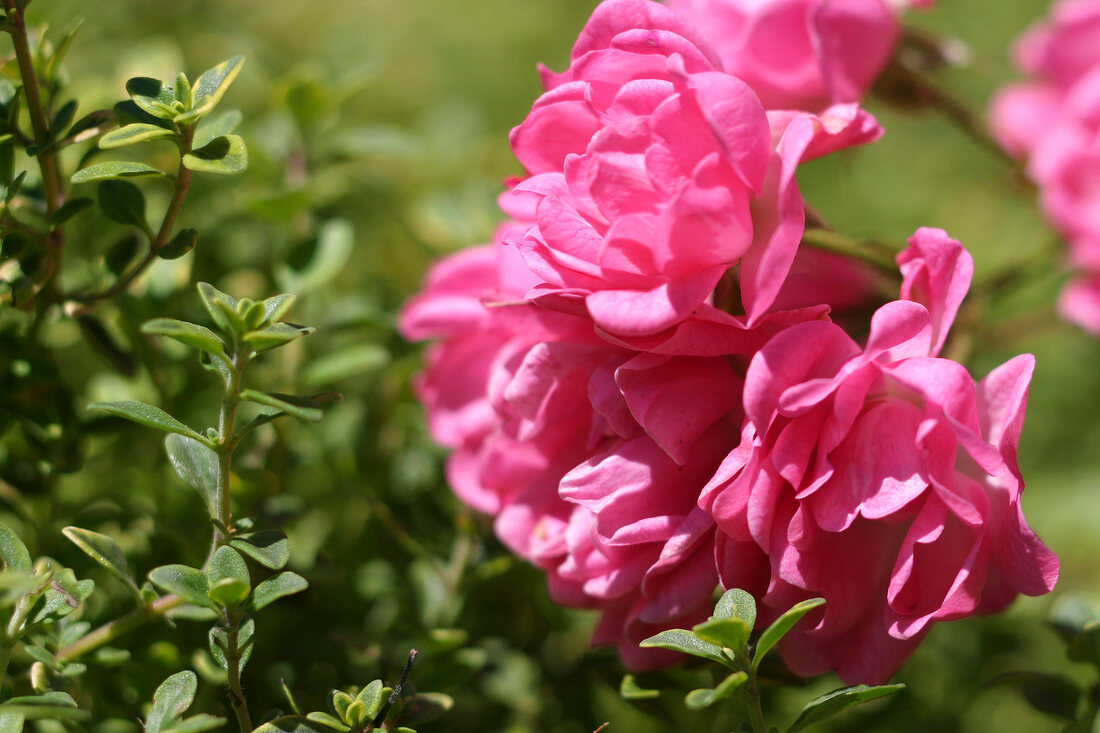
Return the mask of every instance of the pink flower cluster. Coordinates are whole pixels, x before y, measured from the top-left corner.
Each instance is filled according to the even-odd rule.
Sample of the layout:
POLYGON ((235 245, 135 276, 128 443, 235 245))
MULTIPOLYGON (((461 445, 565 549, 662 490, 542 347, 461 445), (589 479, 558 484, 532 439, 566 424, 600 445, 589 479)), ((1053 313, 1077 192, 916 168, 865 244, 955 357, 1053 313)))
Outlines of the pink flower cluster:
POLYGON ((500 227, 492 244, 457 253, 437 264, 402 314, 401 329, 410 339, 434 339, 417 385, 434 438, 451 449, 447 477, 460 498, 495 518, 495 532, 508 547, 545 571, 555 601, 601 611, 594 643, 617 645, 626 664, 640 669, 673 661, 672 652, 638 648, 638 641, 667 628, 688 627, 708 617, 716 585, 745 588, 759 599, 760 623, 767 624, 796 601, 823 595, 828 604, 779 647, 792 669, 806 675, 834 669, 848 682, 881 682, 897 669, 934 622, 997 610, 1021 593, 1043 594, 1056 582, 1057 560, 1029 529, 1020 512, 1021 480, 1015 457, 1032 365, 1031 357, 1017 357, 976 384, 962 365, 938 356, 971 279, 972 262, 965 250, 940 230, 920 229, 900 257, 901 298, 878 308, 862 346, 830 319, 830 307, 850 305, 851 262, 799 250, 805 213, 793 172, 804 159, 877 138, 877 123, 851 101, 816 109, 771 110, 747 81, 729 73, 721 35, 712 44, 686 16, 648 0, 608 0, 598 7, 574 47, 567 71, 543 74, 546 90, 510 140, 528 175, 512 183, 500 202, 511 219, 500 227))
POLYGON ((1100 3, 1096 0, 1060 0, 1053 8, 1049 17, 1036 25, 1018 41, 1015 54, 1018 65, 1034 78, 1028 82, 1008 86, 997 95, 990 110, 994 132, 1005 149, 1028 160, 1028 174, 1038 184, 1044 212, 1069 241, 1071 264, 1081 271, 1063 290, 1059 304, 1063 317, 1100 336, 1100 148, 1100 3))

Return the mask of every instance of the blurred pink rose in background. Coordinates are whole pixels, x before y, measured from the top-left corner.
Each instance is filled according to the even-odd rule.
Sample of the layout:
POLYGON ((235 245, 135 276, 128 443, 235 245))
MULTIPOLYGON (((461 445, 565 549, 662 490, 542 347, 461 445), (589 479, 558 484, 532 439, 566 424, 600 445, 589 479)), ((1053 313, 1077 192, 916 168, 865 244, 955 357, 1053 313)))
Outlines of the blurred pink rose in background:
POLYGON ((1095 0, 1062 0, 1053 6, 1050 16, 1024 34, 1015 47, 1017 64, 1033 77, 1030 82, 1008 85, 995 96, 990 113, 994 135, 1009 152, 1027 159, 1029 176, 1037 183, 1044 212, 1069 242, 1070 264, 1084 272, 1067 285, 1058 303, 1063 317, 1100 336, 1100 181, 1100 3, 1095 0))

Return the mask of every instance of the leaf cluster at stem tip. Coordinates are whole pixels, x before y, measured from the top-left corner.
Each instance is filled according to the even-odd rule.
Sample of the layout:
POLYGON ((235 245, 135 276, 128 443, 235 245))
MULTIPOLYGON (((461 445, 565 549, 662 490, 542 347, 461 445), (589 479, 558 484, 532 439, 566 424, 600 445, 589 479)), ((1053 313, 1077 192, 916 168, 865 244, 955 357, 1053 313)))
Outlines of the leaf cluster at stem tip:
MULTIPOLYGON (((822 598, 808 599, 793 606, 759 634, 754 645, 750 640, 757 616, 756 604, 751 595, 740 589, 730 589, 720 597, 710 618, 690 629, 673 629, 662 632, 641 642, 641 647, 669 649, 716 662, 732 671, 714 687, 691 690, 685 697, 685 705, 694 710, 705 708, 725 699, 736 699, 747 705, 753 732, 764 733, 768 730, 763 722, 757 685, 759 665, 766 654, 805 616, 826 603, 822 598)), ((896 692, 905 686, 899 684, 872 687, 863 685, 842 688, 818 697, 806 704, 793 724, 787 729, 787 733, 794 733, 855 705, 896 692)), ((659 696, 660 691, 642 688, 632 676, 626 675, 620 688, 622 696, 629 699, 644 699, 659 696)))

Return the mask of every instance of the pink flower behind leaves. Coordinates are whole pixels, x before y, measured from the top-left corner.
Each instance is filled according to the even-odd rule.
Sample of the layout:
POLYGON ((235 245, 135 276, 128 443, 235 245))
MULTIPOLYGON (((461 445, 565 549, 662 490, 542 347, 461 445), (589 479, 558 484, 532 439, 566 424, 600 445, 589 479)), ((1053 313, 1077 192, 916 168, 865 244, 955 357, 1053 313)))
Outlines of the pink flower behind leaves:
POLYGON ((883 683, 902 663, 934 622, 999 610, 1019 593, 1038 595, 1051 590, 1057 577, 1058 561, 1026 525, 1018 502, 1023 485, 1015 457, 1033 363, 1032 356, 1020 356, 1001 366, 976 385, 962 365, 936 357, 970 279, 971 260, 962 247, 938 230, 920 230, 899 258, 905 279, 903 293, 914 299, 888 303, 874 315, 867 344, 862 348, 833 323, 813 322, 797 325, 776 336, 753 358, 745 380, 746 423, 740 447, 729 455, 700 499, 731 542, 755 541, 771 560, 771 581, 760 605, 772 618, 797 600, 819 595, 827 599, 825 610, 785 638, 779 649, 793 670, 806 676, 834 669, 846 682, 883 683))
POLYGON ((726 71, 745 80, 769 109, 798 109, 818 112, 833 104, 858 102, 890 57, 898 34, 898 23, 886 0, 668 0, 671 6, 694 24, 705 30, 726 71))

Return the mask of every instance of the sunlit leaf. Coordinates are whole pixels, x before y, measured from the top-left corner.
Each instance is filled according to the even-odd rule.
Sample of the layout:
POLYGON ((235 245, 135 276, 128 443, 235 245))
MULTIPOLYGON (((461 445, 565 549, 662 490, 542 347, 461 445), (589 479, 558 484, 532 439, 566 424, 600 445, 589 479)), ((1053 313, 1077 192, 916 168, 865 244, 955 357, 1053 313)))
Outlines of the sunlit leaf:
POLYGON ((110 149, 122 147, 160 138, 173 136, 175 134, 170 130, 157 125, 146 123, 133 123, 107 133, 100 138, 98 145, 103 149, 110 149))
POLYGON ((159 408, 146 403, 135 401, 119 401, 117 402, 99 402, 88 405, 88 409, 101 411, 139 423, 148 427, 167 432, 182 435, 197 441, 209 447, 213 447, 213 443, 205 437, 159 408))
POLYGON ((248 165, 248 151, 243 139, 237 135, 226 135, 215 138, 201 148, 194 150, 183 157, 183 165, 189 169, 198 172, 224 174, 236 174, 245 170, 248 165))
POLYGON ((72 183, 77 184, 91 181, 146 176, 166 176, 167 174, 158 169, 143 163, 128 161, 110 161, 92 165, 76 172, 71 178, 72 183))
POLYGON ((905 688, 903 684, 875 686, 858 685, 835 690, 812 700, 804 706, 798 717, 786 733, 795 733, 813 724, 826 719, 844 710, 871 700, 889 695, 905 688))

